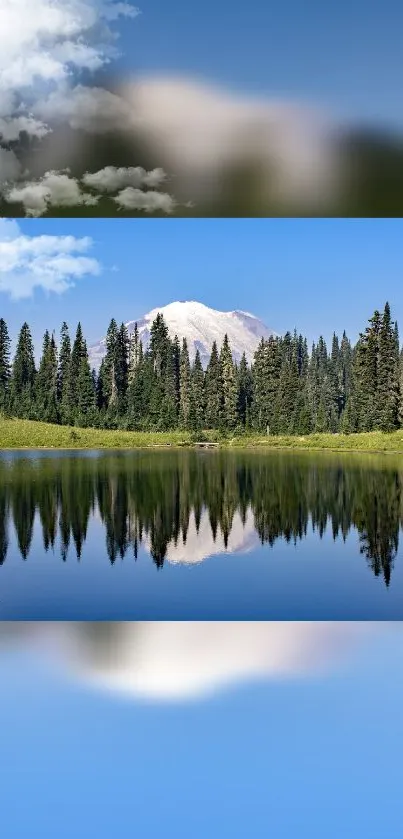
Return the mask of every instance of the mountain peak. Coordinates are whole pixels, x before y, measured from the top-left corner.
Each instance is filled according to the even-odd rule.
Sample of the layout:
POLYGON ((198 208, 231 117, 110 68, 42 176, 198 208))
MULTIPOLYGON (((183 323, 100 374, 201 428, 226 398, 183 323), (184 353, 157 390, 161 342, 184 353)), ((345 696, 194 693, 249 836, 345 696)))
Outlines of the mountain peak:
MULTIPOLYGON (((244 352, 249 362, 251 361, 261 338, 267 338, 276 334, 254 315, 240 310, 224 312, 213 309, 203 303, 193 300, 191 301, 175 301, 152 310, 141 318, 131 320, 126 323, 129 334, 134 330, 135 323, 137 323, 140 338, 145 349, 149 343, 151 326, 157 315, 162 314, 172 339, 176 334, 181 341, 185 337, 188 344, 190 359, 193 360, 198 349, 204 367, 208 364, 212 345, 215 340, 220 348, 226 333, 229 339, 235 361, 239 362, 244 352)), ((90 362, 97 370, 105 353, 105 339, 103 338, 90 349, 90 362)))

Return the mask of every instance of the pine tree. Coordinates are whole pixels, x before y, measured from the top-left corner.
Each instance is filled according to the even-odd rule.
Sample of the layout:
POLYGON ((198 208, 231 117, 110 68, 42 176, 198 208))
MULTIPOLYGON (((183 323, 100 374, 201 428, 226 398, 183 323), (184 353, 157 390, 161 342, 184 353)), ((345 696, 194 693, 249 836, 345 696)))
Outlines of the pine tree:
POLYGON ((96 425, 95 416, 96 396, 92 374, 88 359, 88 353, 86 343, 84 340, 81 348, 81 354, 78 379, 78 396, 76 424, 82 427, 86 427, 96 425))
POLYGON ((117 367, 118 345, 118 329, 116 321, 112 317, 107 331, 106 340, 106 351, 104 359, 103 380, 103 389, 105 404, 109 419, 114 417, 118 407, 117 367))
POLYGON ((245 352, 244 352, 241 359, 238 371, 238 387, 237 408, 237 412, 239 423, 244 427, 249 428, 251 421, 251 411, 253 395, 253 380, 251 371, 248 365, 245 352))
POLYGON ((129 374, 129 340, 126 326, 122 323, 118 331, 116 345, 115 371, 114 372, 117 395, 117 411, 120 416, 124 416, 127 406, 128 372, 129 374))
POLYGON ((175 386, 175 393, 176 413, 179 418, 180 402, 180 373, 181 351, 178 335, 175 335, 173 341, 173 371, 175 386))
POLYGON ((136 371, 140 361, 140 350, 141 342, 140 340, 137 322, 136 321, 134 329, 130 337, 129 342, 128 372, 128 382, 129 386, 133 382, 136 371))
POLYGON ((54 336, 50 337, 49 332, 46 331, 44 337, 42 355, 36 379, 36 417, 42 421, 56 424, 59 420, 57 390, 57 380, 58 366, 56 346, 54 336))
POLYGON ((79 412, 78 408, 79 400, 79 378, 81 367, 81 360, 85 357, 86 349, 85 343, 82 331, 81 323, 78 323, 75 339, 72 348, 67 392, 66 397, 66 416, 68 416, 68 422, 72 425, 76 424, 77 416, 79 412))
POLYGON ((10 392, 11 366, 10 357, 10 340, 7 325, 4 319, 0 318, 0 414, 7 413, 9 408, 10 392))
POLYGON ((191 372, 191 400, 190 423, 192 429, 196 431, 202 430, 206 423, 205 416, 205 399, 204 384, 205 380, 203 368, 201 362, 199 349, 197 349, 194 363, 191 372))
POLYGON ((370 431, 375 427, 377 413, 378 352, 379 347, 380 313, 375 311, 364 333, 361 333, 354 351, 353 364, 353 380, 352 385, 357 432, 370 431))
POLYGON ((27 419, 31 419, 35 418, 35 388, 36 372, 32 337, 28 324, 24 323, 20 332, 12 368, 12 374, 10 387, 11 409, 14 416, 27 419))
POLYGON ((221 376, 221 369, 217 346, 216 342, 214 341, 209 362, 206 370, 205 387, 206 413, 206 424, 207 428, 218 429, 221 423, 222 407, 221 376))
POLYGON ((399 410, 399 423, 402 428, 403 426, 403 347, 400 352, 399 359, 399 377, 400 389, 399 410))
POLYGON ((220 419, 220 423, 223 430, 234 430, 237 424, 237 405, 238 391, 237 378, 231 350, 229 342, 228 335, 225 335, 220 354, 219 360, 221 383, 221 393, 222 407, 220 419))
POLYGON ((377 382, 377 394, 376 427, 386 432, 395 430, 399 424, 399 410, 400 392, 398 338, 396 338, 395 326, 391 319, 390 305, 386 303, 379 331, 377 382))
POLYGON ((277 413, 277 401, 283 357, 283 345, 281 339, 271 337, 266 342, 262 339, 255 354, 252 374, 253 386, 253 423, 256 430, 265 432, 268 426, 271 433, 277 433, 276 417, 277 413))
POLYGON ((191 424, 191 374, 188 348, 186 339, 184 338, 183 340, 180 358, 180 397, 179 420, 180 427, 184 429, 189 429, 191 424))
POLYGON ((70 390, 70 376, 71 354, 71 343, 67 324, 64 321, 61 328, 60 341, 60 348, 58 365, 57 384, 57 396, 59 415, 63 424, 68 424, 70 421, 70 406, 69 402, 70 390))

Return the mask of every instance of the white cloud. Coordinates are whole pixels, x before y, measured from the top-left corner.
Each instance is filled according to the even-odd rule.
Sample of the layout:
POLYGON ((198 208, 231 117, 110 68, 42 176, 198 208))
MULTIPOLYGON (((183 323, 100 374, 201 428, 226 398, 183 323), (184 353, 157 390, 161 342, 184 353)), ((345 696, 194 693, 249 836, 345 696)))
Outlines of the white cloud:
POLYGON ((128 187, 118 194, 113 200, 118 204, 119 208, 128 211, 134 210, 143 211, 150 213, 152 212, 161 211, 168 214, 172 213, 176 205, 175 200, 168 193, 161 193, 154 191, 142 192, 141 190, 128 187))
POLYGON ((25 183, 6 190, 4 194, 5 200, 10 203, 22 203, 27 215, 39 217, 53 206, 65 207, 83 205, 95 205, 99 199, 95 196, 82 192, 78 181, 65 173, 51 172, 45 174, 43 178, 38 181, 25 183))
POLYGON ((87 173, 83 176, 82 180, 85 186, 103 192, 115 192, 129 186, 136 188, 143 186, 153 188, 160 186, 166 179, 166 175, 163 169, 157 168, 148 172, 141 167, 134 167, 120 168, 109 166, 95 173, 87 173))
POLYGON ((101 265, 97 260, 84 255, 92 246, 92 241, 88 236, 81 239, 71 236, 29 236, 23 235, 16 221, 0 219, 0 292, 7 293, 15 300, 31 297, 35 289, 41 288, 46 291, 60 294, 74 286, 76 280, 90 275, 95 276, 101 273, 101 265))
POLYGON ((34 0, 1 0, 0 7, 0 116, 7 120, 16 117, 22 100, 31 107, 47 91, 63 91, 67 95, 74 70, 96 70, 109 61, 114 52, 110 45, 113 38, 112 24, 121 16, 134 17, 139 12, 131 3, 112 0, 34 0))
MULTIPOLYGON (((14 186, 4 184, 3 189, 3 197, 6 202, 23 204, 27 216, 38 217, 55 207, 75 207, 81 205, 94 206, 100 199, 101 195, 94 195, 84 191, 79 180, 70 176, 67 172, 49 171, 38 181, 22 182, 14 186)), ((110 167, 92 175, 88 174, 83 178, 84 184, 99 191, 104 190, 108 193, 116 191, 125 180, 143 182, 144 185, 162 180, 164 176, 162 170, 156 169, 150 172, 139 169, 114 169, 110 167)), ((141 210, 152 213, 158 210, 169 214, 173 212, 177 202, 169 195, 151 190, 146 192, 128 186, 113 199, 122 210, 141 210)))
POLYGON ((20 635, 34 641, 38 649, 51 654, 57 667, 74 678, 96 688, 132 696, 149 698, 159 701, 196 699, 212 693, 228 685, 254 679, 305 678, 309 675, 328 670, 344 660, 362 641, 391 628, 389 623, 352 622, 179 622, 162 622, 99 624, 60 623, 52 624, 0 625, 0 636, 20 635))

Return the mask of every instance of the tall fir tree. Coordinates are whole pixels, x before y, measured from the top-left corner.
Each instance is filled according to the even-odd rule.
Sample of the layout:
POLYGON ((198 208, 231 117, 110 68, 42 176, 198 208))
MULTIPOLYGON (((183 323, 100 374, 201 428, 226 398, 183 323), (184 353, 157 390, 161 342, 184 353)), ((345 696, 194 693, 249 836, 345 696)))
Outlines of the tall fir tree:
POLYGON ((237 424, 237 407, 238 389, 237 376, 228 337, 226 333, 221 350, 219 360, 221 383, 221 411, 220 422, 223 430, 233 431, 237 424))
POLYGON ((71 342, 67 323, 63 322, 60 335, 60 346, 58 363, 57 382, 57 396, 59 416, 63 424, 68 424, 70 421, 70 376, 71 354, 71 342))
POLYGON ((377 377, 377 400, 376 427, 383 431, 388 432, 395 430, 399 424, 399 409, 400 395, 398 339, 396 335, 395 326, 391 319, 390 305, 386 302, 379 330, 377 377))
POLYGON ((222 410, 221 372, 220 361, 216 342, 214 340, 209 362, 207 367, 205 381, 206 427, 212 429, 219 429, 221 424, 222 410))
POLYGON ((248 365, 245 352, 244 352, 241 359, 238 370, 238 382, 237 405, 237 417, 239 424, 249 429, 251 422, 251 412, 253 396, 253 380, 251 371, 248 365))
POLYGON ((11 409, 14 416, 27 419, 31 419, 35 418, 35 389, 36 373, 33 344, 31 332, 27 323, 23 323, 19 336, 13 363, 10 390, 11 409))
POLYGON ((137 369, 140 362, 140 351, 141 341, 139 335, 138 325, 136 321, 132 335, 131 333, 129 340, 128 365, 128 385, 132 384, 137 369))
POLYGON ((36 416, 39 420, 50 423, 57 423, 59 420, 57 383, 58 363, 56 346, 54 336, 50 337, 49 333, 47 330, 44 335, 43 344, 42 355, 36 379, 36 416))
POLYGON ((11 372, 10 349, 11 343, 7 325, 4 319, 0 318, 0 414, 7 413, 10 407, 10 388, 11 372))
POLYGON ((86 342, 82 341, 81 354, 78 379, 78 396, 76 422, 77 426, 86 427, 96 425, 96 395, 92 373, 88 358, 88 354, 86 342))
POLYGON ((206 423, 205 414, 205 390, 204 386, 205 380, 204 372, 201 361, 199 349, 197 349, 194 363, 191 372, 191 385, 190 422, 191 428, 195 431, 199 431, 203 429, 206 423))
POLYGON ((71 354, 71 360, 69 370, 69 375, 66 399, 66 415, 68 415, 68 423, 72 425, 76 424, 77 416, 79 412, 78 408, 79 398, 79 378, 81 367, 81 362, 87 352, 80 321, 77 328, 71 354))
POLYGON ((184 338, 182 343, 182 347, 180 357, 180 396, 179 419, 180 428, 189 429, 191 426, 191 372, 187 340, 184 338))

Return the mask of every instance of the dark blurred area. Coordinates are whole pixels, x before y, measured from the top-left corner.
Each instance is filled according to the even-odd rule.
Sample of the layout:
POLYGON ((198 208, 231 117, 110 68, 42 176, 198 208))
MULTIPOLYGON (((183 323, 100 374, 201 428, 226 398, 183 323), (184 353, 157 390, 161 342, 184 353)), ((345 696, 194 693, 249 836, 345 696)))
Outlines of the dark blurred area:
MULTIPOLYGON (((62 108, 53 107, 55 114, 39 112, 37 117, 46 119, 52 131, 39 140, 22 131, 18 139, 0 144, 18 160, 20 175, 12 185, 18 187, 33 183, 36 190, 46 171, 65 172, 78 183, 78 188, 94 199, 88 203, 52 197, 45 213, 29 212, 29 199, 18 200, 9 183, 0 190, 0 212, 2 216, 22 217, 27 214, 53 216, 143 216, 146 209, 156 216, 174 215, 192 217, 215 216, 232 217, 255 216, 403 216, 403 137, 378 128, 355 125, 341 127, 324 120, 321 115, 295 106, 237 97, 199 82, 185 79, 151 78, 117 83, 112 78, 98 86, 76 88, 62 108), (135 206, 140 195, 128 194, 130 206, 115 199, 118 191, 95 191, 80 181, 85 174, 99 172, 107 167, 122 169, 141 167, 147 172, 162 168, 167 176, 160 190, 172 197, 174 205, 167 211, 165 205, 135 206)), ((132 180, 128 179, 129 194, 132 189, 132 180)))

